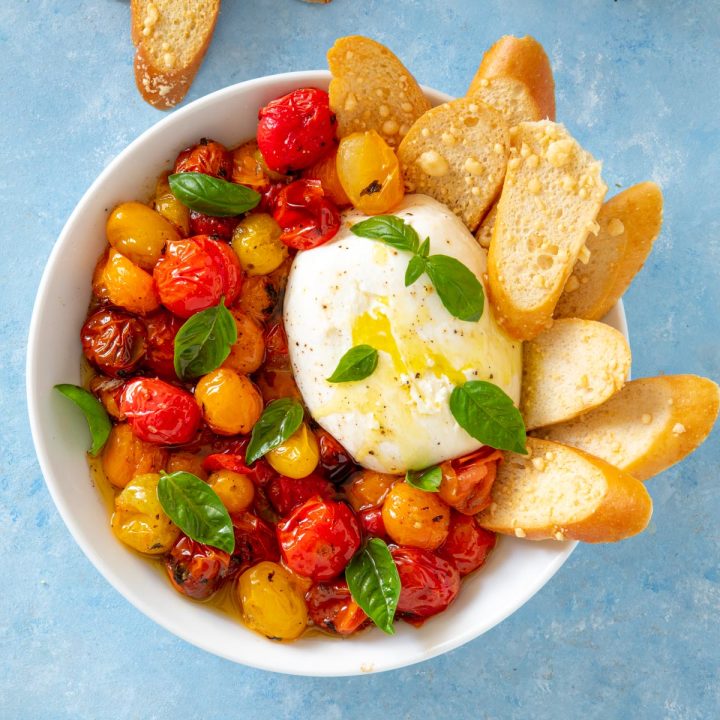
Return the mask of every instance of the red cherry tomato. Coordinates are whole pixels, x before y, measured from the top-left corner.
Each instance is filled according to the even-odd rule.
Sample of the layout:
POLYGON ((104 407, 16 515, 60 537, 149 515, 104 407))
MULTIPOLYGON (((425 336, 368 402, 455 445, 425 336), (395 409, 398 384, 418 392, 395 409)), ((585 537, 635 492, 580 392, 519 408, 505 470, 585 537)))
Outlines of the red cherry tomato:
POLYGON ((366 535, 386 539, 387 536, 382 515, 382 506, 374 506, 362 510, 358 512, 358 517, 361 527, 366 535))
POLYGON ((340 484, 346 480, 352 473, 356 471, 357 467, 349 453, 345 449, 331 434, 324 430, 318 428, 315 432, 318 443, 320 456, 319 467, 332 483, 336 484, 340 484))
POLYGON ((490 505, 492 486, 495 480, 498 465, 502 458, 501 452, 489 447, 484 447, 477 451, 457 459, 443 463, 441 467, 443 476, 438 492, 441 498, 449 505, 461 513, 468 515, 474 515, 490 505))
POLYGON ((277 526, 277 534, 284 562, 293 571, 317 581, 332 579, 341 573, 360 545, 360 532, 356 518, 348 506, 341 502, 325 501, 318 498, 308 501, 293 511, 289 518, 277 526))
POLYGON ((306 595, 306 601, 310 618, 317 627, 344 635, 350 635, 368 622, 368 617, 352 598, 345 580, 338 580, 331 583, 322 583, 313 586, 306 595))
POLYGON ((260 110, 257 137, 258 147, 269 169, 284 174, 308 167, 323 157, 335 144, 336 119, 329 106, 329 98, 327 92, 314 88, 302 88, 274 100, 260 110))
POLYGON ((313 497, 319 497, 329 500, 334 497, 334 488, 328 481, 316 474, 311 474, 304 478, 296 479, 280 475, 269 482, 266 491, 267 496, 274 509, 282 516, 286 516, 297 507, 313 497))
POLYGON ((81 340, 84 354, 88 361, 102 372, 112 377, 127 377, 139 364, 145 356, 147 344, 147 334, 141 320, 124 312, 113 310, 98 310, 86 320, 81 330, 81 340))
POLYGON ((238 575, 248 568, 262 561, 278 562, 280 558, 280 553, 275 533, 270 525, 252 513, 245 512, 232 517, 235 539, 235 549, 231 557, 229 575, 234 576, 238 575))
POLYGON ((261 486, 265 485, 271 478, 275 477, 276 474, 268 464, 262 459, 258 460, 251 466, 245 465, 245 456, 231 453, 216 453, 207 456, 203 461, 203 469, 209 472, 213 472, 219 470, 224 469, 246 475, 252 480, 254 484, 261 486))
POLYGON ((266 332, 264 337, 265 347, 265 357, 263 368, 274 370, 289 369, 289 363, 288 340, 282 322, 278 322, 271 325, 266 332))
POLYGON ((216 236, 228 241, 231 237, 235 228, 239 222, 239 217, 215 217, 191 210, 189 216, 189 221, 190 235, 199 235, 216 236))
POLYGON ((242 270, 236 255, 227 244, 201 235, 184 240, 169 242, 163 255, 154 268, 153 275, 161 301, 171 312, 183 318, 187 318, 197 312, 216 305, 224 294, 227 307, 232 304, 240 292, 242 281, 242 270))
POLYGON ((162 380, 151 378, 136 378, 125 385, 120 400, 119 409, 126 417, 134 434, 143 441, 169 445, 187 443, 195 436, 201 421, 201 409, 191 394, 162 380))
POLYGON ((397 609, 399 613, 418 618, 425 618, 444 611, 456 597, 460 587, 460 575, 455 566, 430 551, 418 548, 396 546, 391 548, 391 553, 396 564, 401 582, 401 590, 397 609))
POLYGON ((315 180, 298 180, 283 187, 276 198, 273 216, 283 230, 280 238, 287 246, 300 250, 306 250, 319 246, 332 239, 338 231, 341 223, 339 211, 333 203, 325 197, 320 182, 315 180))
POLYGON ((437 551, 438 555, 446 559, 456 567, 460 574, 464 576, 482 566, 496 543, 496 538, 495 534, 478 526, 474 518, 454 511, 451 516, 448 536, 444 543, 437 551))
POLYGON ((176 374, 174 368, 174 340, 182 324, 180 320, 169 312, 162 309, 144 318, 148 340, 144 365, 157 375, 168 378, 176 379, 176 374))
POLYGON ((174 173, 189 172, 196 172, 230 180, 233 166, 231 153, 221 144, 215 141, 203 138, 198 144, 185 149, 177 157, 174 168, 174 173))
POLYGON ((275 182, 263 189, 259 191, 261 195, 261 199, 256 209, 257 212, 273 214, 275 211, 277 203, 277 198, 281 190, 285 187, 285 183, 275 182))
POLYGON ((165 566, 172 584, 181 593, 198 600, 206 599, 216 592, 219 588, 226 576, 230 565, 230 557, 226 552, 195 541, 182 534, 165 559, 165 566))

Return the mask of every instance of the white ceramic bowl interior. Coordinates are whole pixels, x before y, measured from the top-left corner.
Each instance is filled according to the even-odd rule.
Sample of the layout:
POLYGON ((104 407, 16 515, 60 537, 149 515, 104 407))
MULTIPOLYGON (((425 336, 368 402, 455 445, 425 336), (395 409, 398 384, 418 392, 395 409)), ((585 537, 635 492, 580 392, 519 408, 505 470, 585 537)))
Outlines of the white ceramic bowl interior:
MULTIPOLYGON (((275 643, 252 632, 223 611, 182 598, 155 567, 123 546, 111 533, 107 508, 90 478, 85 453, 90 441, 81 413, 51 388, 59 382, 80 383, 80 359, 79 330, 86 314, 94 265, 106 243, 104 229, 108 211, 120 202, 149 197, 159 172, 169 167, 180 150, 206 136, 232 146, 254 136, 258 108, 274 98, 300 86, 328 87, 329 75, 325 70, 282 74, 241 83, 207 96, 168 116, 137 138, 105 169, 81 199, 56 242, 40 284, 30 327, 27 363, 27 393, 32 434, 43 474, 56 506, 77 543, 104 577, 142 612, 173 633, 203 649, 236 662, 263 669, 301 675, 333 676, 382 671, 422 661, 457 647, 489 630, 525 603, 553 576, 574 549, 575 543, 529 542, 503 537, 482 572, 466 579, 455 605, 417 630, 400 621, 392 638, 375 629, 343 641, 313 635, 290 644, 275 643)), ((605 320, 627 334, 621 304, 605 320)), ((450 99, 441 92, 425 89, 434 104, 450 99)))

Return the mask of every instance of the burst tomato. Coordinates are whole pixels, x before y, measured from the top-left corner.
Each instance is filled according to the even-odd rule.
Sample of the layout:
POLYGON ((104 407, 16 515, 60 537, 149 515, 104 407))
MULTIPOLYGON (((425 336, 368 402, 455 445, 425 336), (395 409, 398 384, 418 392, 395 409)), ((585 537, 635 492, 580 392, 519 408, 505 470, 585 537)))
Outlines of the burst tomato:
POLYGON ((346 582, 342 579, 331 583, 322 583, 313 586, 306 595, 306 601, 310 618, 317 627, 344 635, 352 634, 368 621, 368 617, 352 598, 346 582))
POLYGON ((258 460, 250 467, 245 464, 245 458, 244 454, 223 453, 215 453, 207 456, 203 462, 203 468, 207 471, 212 472, 223 469, 229 470, 246 475, 257 485, 261 486, 266 484, 275 474, 268 464, 262 459, 258 460))
POLYGON ((233 166, 232 156, 223 145, 215 141, 203 138, 198 144, 187 148, 180 153, 176 159, 174 169, 174 173, 189 172, 196 172, 226 179, 231 179, 233 166))
POLYGON ((190 235, 200 235, 215 236, 227 240, 231 238, 234 230, 240 220, 238 217, 215 217, 191 210, 189 216, 190 235))
POLYGON ((289 369, 289 361, 288 340, 282 322, 278 322, 271 325, 266 332, 264 337, 265 347, 265 359, 263 365, 265 369, 278 370, 289 369))
POLYGON ((144 318, 147 334, 147 346, 144 365, 157 375, 168 378, 175 379, 176 375, 174 368, 174 340, 182 324, 180 320, 169 312, 163 309, 144 318))
POLYGON ((387 535, 382 514, 382 506, 377 506, 366 508, 358 512, 358 517, 361 528, 366 535, 386 539, 387 535))
POLYGON ((165 566, 172 585, 181 593, 198 600, 205 600, 218 590, 226 576, 230 565, 230 557, 226 552, 195 541, 182 534, 165 559, 165 566))
POLYGON ((81 330, 81 340, 84 354, 90 363, 107 375, 114 377, 126 377, 138 366, 145 356, 147 344, 147 334, 141 320, 121 311, 111 310, 99 310, 88 317, 81 330))
POLYGON ((313 497, 319 497, 329 500, 334 497, 334 488, 328 481, 316 474, 311 474, 299 480, 281 475, 271 480, 266 489, 267 496, 274 509, 282 516, 286 516, 297 507, 313 497))
POLYGON ((468 515, 473 515, 488 507, 491 501, 491 491, 496 475, 498 465, 502 458, 501 452, 489 447, 484 447, 477 451, 457 459, 443 463, 441 467, 443 475, 438 494, 446 503, 461 513, 468 515))
POLYGON ((262 561, 279 561, 280 553, 275 533, 271 526, 251 512, 244 512, 232 517, 235 540, 235 549, 231 557, 229 574, 234 576, 262 561))
POLYGON ((452 563, 458 570, 461 575, 465 575, 475 570, 483 565, 496 542, 496 534, 479 527, 473 517, 453 512, 451 518, 448 536, 445 542, 437 551, 439 555, 452 563))
POLYGON ((329 433, 321 429, 314 431, 318 441, 320 455, 319 468, 329 479, 333 484, 339 484, 345 481, 357 468, 351 456, 339 442, 329 433))

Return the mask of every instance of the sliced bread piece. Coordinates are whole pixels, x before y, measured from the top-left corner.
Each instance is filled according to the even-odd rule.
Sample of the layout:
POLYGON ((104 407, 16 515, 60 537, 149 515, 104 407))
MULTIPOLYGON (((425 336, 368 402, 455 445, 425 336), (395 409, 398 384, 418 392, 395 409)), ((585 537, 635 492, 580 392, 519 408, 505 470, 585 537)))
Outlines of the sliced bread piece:
POLYGON ((491 78, 480 78, 475 85, 468 90, 467 97, 474 97, 484 102, 502 113, 507 123, 508 127, 512 127, 524 121, 536 121, 543 118, 537 103, 526 85, 515 78, 499 76, 491 78))
POLYGON ((585 244, 591 254, 586 264, 578 260, 553 313, 556 318, 573 317, 597 320, 604 316, 624 293, 634 277, 644 264, 660 231, 662 222, 663 198, 659 186, 652 182, 643 182, 625 190, 604 203, 597 218, 600 229, 597 236, 589 235, 585 244))
POLYGON ((479 525, 491 531, 532 540, 578 540, 592 543, 617 541, 634 535, 646 528, 652 513, 652 500, 641 482, 600 459, 561 444, 528 437, 529 457, 506 452, 492 489, 492 505, 476 517, 479 525))
POLYGON ((692 375, 676 375, 640 379, 631 381, 606 403, 573 420, 537 431, 536 435, 582 449, 607 461, 641 480, 646 480, 678 462, 698 447, 710 432, 717 417, 720 400, 719 388, 712 380, 692 375))
POLYGON ((522 123, 511 129, 511 152, 490 246, 488 270, 490 293, 499 323, 517 339, 532 339, 552 324, 553 311, 576 262, 583 251, 588 233, 599 230, 595 220, 607 189, 600 175, 601 165, 572 138, 563 126, 549 121, 522 123))
POLYGON ((502 115, 496 110, 475 98, 462 98, 431 108, 411 128, 398 149, 398 154, 407 190, 426 194, 450 207, 464 222, 472 232, 476 229, 502 187, 507 161, 509 146, 508 129, 502 115))
POLYGON ((376 130, 391 147, 397 147, 414 122, 430 108, 430 103, 414 78, 397 57, 385 46, 369 38, 361 36, 347 36, 338 39, 326 55, 332 76, 329 89, 330 105, 337 117, 339 138, 355 132, 376 130))
POLYGON ((528 430, 569 420, 603 403, 622 388, 629 374, 631 363, 630 348, 624 336, 612 327, 600 322, 578 319, 557 320, 551 328, 523 345, 523 361, 521 410, 528 430))
POLYGON ((530 36, 519 38, 508 35, 500 38, 484 55, 470 86, 469 95, 485 79, 500 77, 510 77, 520 81, 528 88, 534 99, 540 113, 539 119, 555 120, 555 96, 553 75, 550 62, 541 44, 530 36))
POLYGON ((475 236, 481 246, 486 249, 489 249, 494 225, 497 212, 497 203, 495 203, 487 213, 481 224, 477 230, 475 236))
POLYGON ((134 64, 136 84, 144 99, 158 109, 170 109, 184 98, 201 64, 212 37, 220 8, 220 0, 131 0, 131 35, 136 48, 134 64))

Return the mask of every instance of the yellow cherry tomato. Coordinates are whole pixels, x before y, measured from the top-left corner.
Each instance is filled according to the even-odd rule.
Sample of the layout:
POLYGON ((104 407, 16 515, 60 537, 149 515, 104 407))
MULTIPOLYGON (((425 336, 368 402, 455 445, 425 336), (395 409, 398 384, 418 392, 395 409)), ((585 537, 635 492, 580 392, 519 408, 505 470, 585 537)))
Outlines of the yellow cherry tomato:
POLYGON ((207 482, 214 490, 230 514, 236 514, 247 510, 253 501, 255 492, 253 482, 245 475, 224 469, 212 473, 207 482))
POLYGON ((185 451, 179 451, 171 453, 166 465, 166 472, 170 474, 181 471, 193 474, 203 480, 207 480, 207 473, 203 468, 203 456, 185 451))
POLYGON ((168 181, 169 172, 165 172, 159 176, 156 186, 154 202, 154 206, 155 210, 172 223, 184 238, 188 236, 190 231, 189 212, 189 208, 183 204, 172 194, 168 181))
POLYGON ((404 198, 404 187, 398 159, 394 152, 376 131, 371 131, 353 133, 341 139, 338 149, 336 163, 337 171, 342 187, 354 206, 365 214, 372 215, 385 213, 397 205, 404 198))
POLYGON ((165 467, 168 457, 168 452, 155 444, 146 442, 138 438, 127 423, 120 423, 113 426, 102 452, 102 468, 107 480, 114 486, 118 488, 124 488, 137 475, 158 472, 165 467))
POLYGON ((397 482, 389 492, 383 503, 382 516, 385 529, 390 538, 398 544, 433 550, 439 547, 447 538, 449 527, 450 509, 436 494, 418 489, 405 482, 397 482))
POLYGON ((203 376, 196 385, 195 398, 200 405, 205 421, 214 432, 223 435, 248 434, 261 415, 263 407, 262 396, 255 386, 247 377, 227 368, 219 368, 203 376))
POLYGON ((299 479, 308 476, 316 467, 319 461, 319 446, 316 438, 306 423, 302 423, 298 430, 285 441, 267 453, 265 457, 268 462, 275 471, 290 478, 299 479))
POLYGON ((111 521, 111 526, 114 533, 121 541, 140 552, 148 554, 161 554, 170 550, 180 534, 180 530, 165 513, 158 499, 157 490, 160 475, 155 473, 136 475, 115 499, 115 509, 111 521))
POLYGON ((358 511, 381 504, 394 484, 400 480, 400 476, 380 473, 369 470, 363 470, 352 475, 344 486, 348 501, 354 510, 358 511))
POLYGON ((248 275, 266 275, 277 269, 283 262, 288 255, 288 249, 280 240, 281 228, 271 215, 263 213, 252 213, 245 217, 235 228, 232 238, 232 246, 243 268, 248 275))
POLYGON ((232 151, 233 168, 231 178, 232 182, 248 186, 260 191, 269 185, 269 180, 263 171, 263 167, 258 158, 258 149, 256 141, 248 141, 232 151))
POLYGON ((303 595, 295 586, 287 571, 279 564, 267 561, 263 561, 244 572, 238 579, 237 592, 242 609, 242 617, 245 624, 251 629, 272 639, 283 640, 292 640, 300 636, 307 626, 308 618, 307 609, 303 595))
POLYGON ((107 296, 113 304, 135 314, 144 315, 149 313, 158 308, 160 303, 154 284, 152 275, 141 268, 116 250, 110 249, 108 259, 101 275, 100 282, 105 289, 107 296))
POLYGON ((180 235, 173 224, 157 211, 139 202, 126 202, 116 207, 109 216, 106 225, 108 244, 144 270, 152 270, 168 241, 176 241, 180 239, 180 235))

